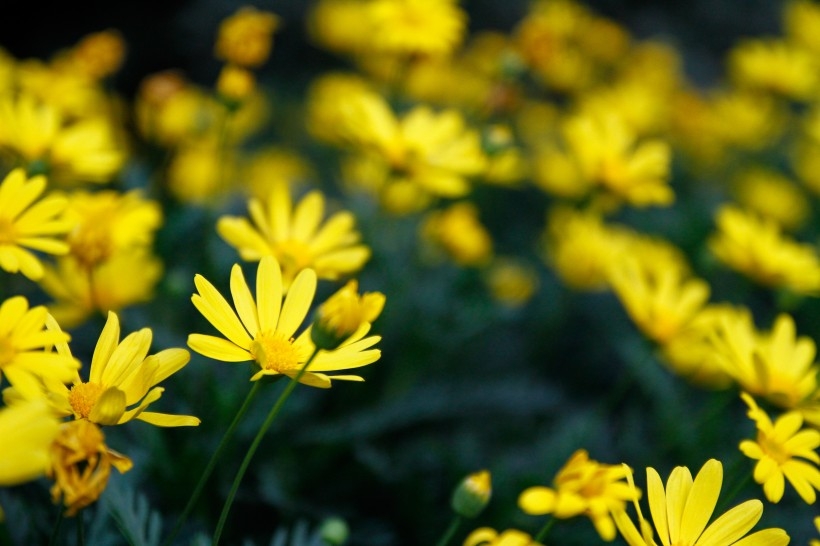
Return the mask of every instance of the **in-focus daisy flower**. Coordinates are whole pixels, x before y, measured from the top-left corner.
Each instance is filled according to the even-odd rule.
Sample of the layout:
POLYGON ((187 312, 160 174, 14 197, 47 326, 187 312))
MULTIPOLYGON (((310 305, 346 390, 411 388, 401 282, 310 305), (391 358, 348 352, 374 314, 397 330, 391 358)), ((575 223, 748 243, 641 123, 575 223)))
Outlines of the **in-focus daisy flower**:
MULTIPOLYGON (((715 546, 786 546, 789 542, 789 537, 783 529, 769 528, 747 535, 760 518, 763 511, 763 504, 755 499, 744 502, 728 511, 709 524, 719 497, 723 476, 722 464, 713 458, 706 462, 693 480, 689 468, 677 467, 671 472, 665 487, 657 471, 652 467, 647 468, 647 495, 653 523, 662 545, 715 546)), ((637 528, 623 509, 613 513, 618 530, 630 546, 656 546, 651 525, 643 517, 637 499, 635 503, 638 519, 637 528)), ((632 480, 630 472, 627 479, 632 480)))
POLYGON ((808 504, 813 504, 816 499, 816 490, 820 490, 820 457, 817 452, 820 442, 820 431, 812 429, 802 429, 803 417, 799 411, 790 411, 777 418, 773 423, 767 413, 759 407, 753 398, 747 392, 740 395, 749 407, 748 416, 755 422, 757 430, 756 440, 743 440, 738 447, 746 456, 757 461, 753 475, 756 482, 762 485, 767 498, 770 502, 777 503, 783 498, 785 480, 789 481, 804 501, 808 504))
POLYGON ((53 441, 58 433, 60 425, 50 408, 43 399, 0 409, 0 435, 3 439, 3 445, 0 449, 0 486, 16 485, 36 478, 45 474, 50 465, 50 449, 53 441))
POLYGON ((616 537, 616 528, 611 516, 612 512, 625 510, 627 500, 636 500, 639 495, 634 488, 630 488, 625 479, 630 470, 623 465, 609 465, 590 459, 586 450, 577 450, 555 476, 554 488, 539 486, 531 487, 522 492, 518 500, 519 507, 528 514, 535 515, 550 514, 557 518, 563 519, 584 515, 590 518, 602 539, 610 541, 616 537))
POLYGON ((47 378, 60 382, 69 382, 79 367, 79 363, 70 356, 46 351, 56 344, 68 342, 69 335, 63 332, 46 329, 48 314, 44 306, 29 307, 27 299, 22 296, 15 296, 0 303, 0 379, 4 378, 15 387, 40 389, 40 382, 47 378))
POLYGON ((729 69, 732 78, 738 86, 774 92, 795 100, 808 100, 818 88, 817 60, 811 52, 794 44, 779 39, 769 40, 756 39, 741 42, 733 48, 729 55, 729 69))
POLYGON ((355 228, 355 217, 350 211, 337 211, 323 222, 325 211, 325 198, 320 191, 311 191, 294 206, 292 202, 289 187, 284 183, 277 183, 271 189, 266 203, 252 197, 248 204, 250 219, 223 215, 217 222, 217 230, 222 238, 236 249, 244 260, 256 261, 267 255, 273 255, 281 265, 285 291, 290 286, 298 272, 307 268, 312 268, 320 279, 335 280, 358 271, 370 257, 370 248, 360 243, 361 236, 355 228))
POLYGON ((8 174, 0 185, 0 268, 13 273, 20 272, 30 279, 37 280, 43 276, 43 266, 39 259, 29 249, 56 255, 68 253, 69 247, 62 238, 72 227, 73 223, 61 216, 67 204, 64 198, 52 195, 47 196, 39 200, 46 188, 46 180, 42 175, 27 179, 24 169, 15 169, 8 174))
POLYGON ((421 226, 421 235, 425 240, 444 251, 453 261, 462 266, 480 266, 489 262, 492 256, 492 239, 488 231, 479 221, 477 207, 469 202, 458 202, 451 205, 446 209, 429 212, 421 226))
POLYGON ((725 205, 718 212, 716 216, 718 231, 709 241, 709 247, 714 255, 723 263, 762 285, 777 288, 786 288, 797 293, 810 295, 820 293, 820 257, 811 245, 799 243, 784 235, 774 221, 765 219, 744 211, 733 205, 725 205))
MULTIPOLYGON (((168 414, 144 411, 162 396, 165 388, 156 385, 184 367, 191 358, 187 350, 176 348, 166 349, 148 356, 152 340, 152 332, 148 327, 130 334, 121 340, 119 319, 115 313, 109 311, 107 320, 92 355, 88 381, 82 381, 78 372, 74 373, 70 388, 61 382, 48 379, 44 381, 48 397, 59 414, 90 421, 102 425, 118 425, 136 419, 161 427, 196 426, 201 420, 192 416, 168 414)), ((15 384, 14 393, 3 393, 7 399, 36 399, 43 396, 43 386, 35 385, 20 386, 15 384)), ((59 341, 56 345, 56 354, 70 359, 71 353, 67 343, 59 341)), ((49 319, 49 332, 56 334, 62 333, 55 320, 49 319)))
POLYGON ((463 546, 541 546, 541 543, 535 542, 530 535, 515 529, 509 529, 499 533, 493 529, 488 527, 484 527, 473 530, 464 541, 463 546))
POLYGON ((385 295, 379 292, 358 293, 358 281, 351 280, 319 306, 316 315, 316 321, 312 328, 312 340, 319 346, 326 349, 335 348, 343 341, 355 333, 365 324, 369 324, 375 321, 381 313, 385 303, 385 295), (318 342, 320 338, 324 343, 318 342))
POLYGON ((74 420, 62 424, 58 435, 51 447, 51 463, 49 475, 54 481, 51 491, 53 502, 62 504, 67 508, 66 515, 73 516, 80 510, 96 501, 106 488, 112 467, 123 473, 131 469, 133 464, 129 458, 114 451, 107 447, 104 436, 99 426, 86 420, 74 420))
MULTIPOLYGON (((311 328, 306 328, 296 337, 296 333, 304 321, 315 295, 317 277, 313 269, 304 269, 296 276, 284 300, 282 271, 273 256, 264 256, 259 263, 256 279, 256 295, 254 299, 238 264, 234 265, 231 272, 231 293, 235 310, 208 280, 197 274, 194 280, 198 291, 192 298, 193 303, 202 314, 225 338, 200 334, 191 334, 188 339, 189 347, 204 356, 226 362, 254 362, 259 369, 250 379, 254 381, 267 377, 285 376, 294 378, 316 349, 311 339, 311 328)), ((320 350, 313 359, 308 370, 300 377, 300 382, 310 386, 328 388, 333 380, 364 381, 361 377, 353 375, 331 375, 327 373, 364 366, 379 360, 380 350, 370 348, 380 340, 379 336, 366 336, 370 325, 366 323, 336 349, 331 351, 320 350)))
POLYGON ((240 66, 252 68, 262 65, 269 57, 273 44, 273 34, 279 26, 279 17, 272 13, 258 10, 252 7, 244 7, 221 22, 215 47, 215 54, 217 58, 240 66))

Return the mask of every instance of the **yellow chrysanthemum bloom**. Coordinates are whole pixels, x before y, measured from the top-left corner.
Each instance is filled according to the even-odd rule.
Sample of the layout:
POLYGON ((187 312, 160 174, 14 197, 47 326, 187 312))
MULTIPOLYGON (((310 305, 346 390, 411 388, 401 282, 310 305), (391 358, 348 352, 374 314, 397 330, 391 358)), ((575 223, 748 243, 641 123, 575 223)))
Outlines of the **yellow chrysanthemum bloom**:
POLYGON ((754 480, 763 486, 765 495, 770 502, 777 503, 781 500, 784 493, 784 480, 787 479, 807 504, 813 504, 816 499, 816 490, 820 490, 820 457, 817 452, 820 442, 820 431, 812 429, 801 429, 804 417, 797 411, 791 411, 782 415, 773 423, 765 411, 758 407, 754 399, 748 393, 740 393, 749 408, 748 415, 755 423, 757 430, 757 440, 743 440, 738 447, 746 456, 757 461, 754 471, 754 480))
POLYGON ((469 202, 457 202, 446 209, 430 212, 423 221, 421 225, 421 234, 424 239, 444 251, 453 261, 462 266, 480 266, 488 263, 492 256, 492 239, 488 231, 479 221, 477 207, 469 202))
POLYGON ((564 519, 582 515, 589 517, 603 540, 610 541, 616 537, 616 528, 611 516, 612 512, 625 510, 627 501, 636 500, 640 495, 634 488, 630 488, 625 479, 630 471, 623 465, 609 465, 590 459, 586 450, 580 449, 573 454, 554 479, 554 488, 539 486, 529 488, 522 492, 518 500, 519 507, 526 513, 532 515, 541 515, 550 514, 559 519, 564 519))
POLYGON ((357 280, 351 280, 325 301, 317 310, 317 320, 313 327, 314 335, 318 329, 336 338, 342 340, 354 334, 363 324, 374 322, 382 312, 386 299, 383 293, 378 292, 358 293, 358 284, 357 280))
POLYGON ((799 243, 783 235, 777 224, 771 220, 763 219, 729 204, 720 208, 716 216, 718 231, 709 241, 709 247, 713 254, 723 263, 762 285, 778 288, 786 288, 800 294, 815 295, 820 291, 820 258, 812 246, 799 243))
POLYGON ((763 217, 772 219, 785 229, 792 231, 798 229, 806 220, 809 214, 809 206, 807 198, 804 192, 782 175, 776 172, 762 168, 754 168, 740 174, 735 181, 734 192, 739 203, 745 208, 763 217))
POLYGON ((159 203, 144 199, 138 189, 123 194, 113 190, 107 190, 94 193, 79 191, 70 194, 66 216, 75 226, 68 236, 71 254, 84 268, 92 268, 104 262, 120 251, 149 246, 153 241, 155 232, 162 224, 162 212, 159 203))
POLYGON ((273 43, 273 34, 279 26, 279 17, 272 13, 258 10, 252 7, 244 7, 221 22, 215 47, 215 54, 217 58, 240 66, 252 68, 260 66, 268 59, 273 43))
MULTIPOLYGON (((187 350, 177 348, 167 349, 148 356, 152 340, 152 331, 147 327, 126 336, 121 342, 119 319, 115 313, 109 312, 107 321, 101 333, 92 357, 88 381, 83 382, 76 370, 72 379, 64 382, 45 378, 44 383, 50 400, 59 414, 87 420, 102 425, 120 425, 136 418, 160 427, 197 426, 201 420, 193 416, 175 415, 144 411, 161 397, 165 389, 156 385, 184 367, 191 358, 187 350), (64 383, 72 383, 69 388, 64 383)), ((4 391, 4 398, 14 401, 21 399, 33 400, 43 396, 43 388, 40 384, 30 385, 14 385, 13 392, 4 391)), ((54 343, 59 357, 72 358, 67 342, 54 343)), ((51 317, 48 323, 50 334, 62 334, 55 320, 51 317)))
POLYGON ((366 37, 369 52, 408 55, 445 55, 451 53, 462 41, 466 29, 467 15, 458 5, 458 0, 373 0, 365 4, 365 15, 370 32, 366 37))
POLYGON ((0 379, 4 378, 15 387, 40 389, 41 380, 50 379, 60 382, 69 382, 79 367, 79 363, 69 355, 51 353, 45 350, 56 344, 68 342, 69 338, 67 333, 46 329, 48 314, 44 306, 29 307, 27 299, 22 296, 15 296, 0 303, 0 379))
POLYGON ((797 337, 794 320, 787 314, 779 314, 770 333, 757 333, 749 312, 727 314, 722 317, 720 327, 714 338, 716 362, 746 391, 753 395, 764 397, 777 406, 787 409, 800 409, 805 403, 810 403, 817 388, 817 375, 820 368, 814 362, 817 347, 811 338, 803 336, 797 337))
POLYGON ((670 165, 670 149, 667 143, 657 139, 638 142, 637 136, 620 116, 610 113, 606 115, 581 115, 568 119, 564 125, 564 136, 567 146, 585 179, 609 193, 617 199, 632 206, 669 205, 674 201, 674 193, 667 183, 670 165))
MULTIPOLYGON (((769 528, 747 535, 760 518, 763 511, 762 503, 755 499, 744 502, 728 511, 707 526, 716 506, 722 484, 723 474, 722 464, 713 458, 706 462, 693 481, 689 468, 677 466, 671 473, 664 488, 660 476, 654 468, 647 468, 647 493, 652 519, 662 545, 715 546, 786 546, 789 542, 789 537, 783 529, 769 528)), ((651 525, 643 518, 639 504, 635 501, 640 531, 623 510, 613 514, 619 532, 630 546, 656 546, 651 525)))
POLYGON ((49 311, 63 327, 72 328, 81 324, 95 312, 105 315, 110 311, 118 312, 129 306, 149 301, 152 297, 154 288, 161 278, 163 269, 161 261, 143 247, 118 252, 89 272, 72 256, 61 257, 57 262, 56 267, 47 267, 39 285, 56 301, 48 305, 49 311))
POLYGON ((494 261, 487 272, 486 279, 492 297, 501 304, 512 308, 521 307, 529 301, 538 288, 538 277, 535 269, 528 265, 510 258, 501 258, 494 261))
POLYGON ((84 36, 78 44, 73 47, 70 53, 70 61, 73 68, 93 79, 101 79, 111 75, 118 71, 124 60, 126 47, 124 39, 118 31, 109 29, 84 36))
POLYGON ((48 473, 54 482, 50 492, 55 503, 61 503, 67 508, 66 515, 73 516, 80 510, 96 501, 106 488, 112 467, 123 473, 131 469, 133 464, 129 458, 114 451, 107 447, 103 433, 98 425, 85 420, 77 420, 63 423, 60 432, 51 447, 51 467, 48 473))
MULTIPOLYGON (((192 296, 193 303, 202 314, 225 338, 200 334, 191 334, 188 339, 189 347, 204 356, 226 362, 254 362, 260 368, 250 379, 254 381, 267 377, 285 376, 294 378, 316 349, 311 339, 311 327, 306 328, 295 338, 296 332, 304 321, 315 294, 317 278, 313 269, 304 269, 295 278, 284 300, 282 271, 274 256, 264 256, 259 263, 256 280, 256 299, 251 293, 238 264, 234 265, 231 272, 231 293, 236 311, 230 305, 211 283, 199 274, 194 278, 198 292, 192 296)), ((313 359, 309 368, 300 378, 301 383, 314 387, 329 388, 332 380, 364 381, 361 377, 353 375, 330 375, 326 373, 364 366, 379 360, 380 350, 370 348, 380 340, 379 336, 366 336, 370 325, 366 323, 334 351, 319 351, 313 359)))
POLYGON ((292 202, 288 184, 280 182, 271 187, 266 204, 255 198, 250 198, 248 205, 250 219, 223 215, 217 222, 217 231, 224 240, 236 249, 244 260, 256 261, 267 255, 273 255, 281 265, 285 291, 290 286, 298 272, 311 267, 320 279, 336 280, 359 271, 370 256, 371 250, 365 245, 360 243, 361 236, 355 228, 355 217, 350 211, 337 211, 322 224, 325 211, 325 198, 319 190, 311 191, 294 206, 292 202))
POLYGON ((27 249, 35 250, 51 254, 65 254, 70 248, 64 241, 56 239, 72 229, 73 223, 61 216, 66 206, 66 199, 51 194, 39 200, 46 188, 46 179, 39 175, 28 180, 23 169, 15 169, 7 175, 0 185, 0 268, 13 273, 20 272, 30 279, 37 280, 43 276, 43 265, 36 256, 27 249))
POLYGON ((615 293, 636 325, 647 337, 660 344, 665 344, 678 335, 694 318, 709 298, 709 285, 703 280, 691 278, 674 263, 659 264, 646 264, 638 259, 626 257, 610 269, 610 283, 615 293))
MULTIPOLYGON (((3 439, 3 446, 0 450, 0 486, 12 486, 32 480, 45 474, 50 465, 50 448, 59 431, 60 425, 50 408, 44 401, 40 400, 0 409, 0 435, 3 439)), ((0 519, 2 519, 2 511, 0 511, 0 519)))
POLYGON ((541 543, 535 542, 530 535, 515 529, 509 529, 499 533, 493 529, 488 527, 484 527, 473 530, 464 541, 463 546, 542 546, 541 543))
POLYGON ((736 45, 729 54, 729 70, 733 81, 741 87, 771 91, 792 99, 805 100, 811 98, 818 88, 818 61, 809 51, 794 44, 778 39, 763 40, 756 39, 743 41, 736 45))
POLYGON ((27 165, 30 172, 47 172, 52 180, 59 182, 89 181, 102 183, 107 182, 120 170, 125 160, 125 153, 109 120, 100 116, 85 118, 75 121, 64 119, 63 115, 50 105, 39 101, 26 93, 17 97, 7 95, 0 98, 0 146, 21 158, 27 165))

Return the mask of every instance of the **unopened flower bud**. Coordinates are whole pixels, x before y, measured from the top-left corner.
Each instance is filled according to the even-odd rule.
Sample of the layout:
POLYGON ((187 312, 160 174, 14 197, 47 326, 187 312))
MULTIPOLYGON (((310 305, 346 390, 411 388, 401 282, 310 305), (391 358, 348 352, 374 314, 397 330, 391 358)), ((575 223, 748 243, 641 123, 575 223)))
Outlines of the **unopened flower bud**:
POLYGON ((451 502, 452 509, 459 515, 466 518, 475 518, 482 512, 489 502, 491 495, 491 476, 488 470, 483 470, 469 475, 458 485, 453 494, 451 502))
POLYGON ((311 330, 311 339, 318 348, 328 350, 335 349, 364 325, 371 323, 380 315, 385 303, 385 296, 378 292, 358 294, 358 284, 355 280, 351 280, 322 304, 319 308, 317 314, 317 319, 311 330))
POLYGON ((329 546, 341 546, 347 541, 349 534, 349 529, 347 523, 342 519, 337 517, 333 517, 325 520, 321 525, 319 529, 319 533, 322 540, 329 546))

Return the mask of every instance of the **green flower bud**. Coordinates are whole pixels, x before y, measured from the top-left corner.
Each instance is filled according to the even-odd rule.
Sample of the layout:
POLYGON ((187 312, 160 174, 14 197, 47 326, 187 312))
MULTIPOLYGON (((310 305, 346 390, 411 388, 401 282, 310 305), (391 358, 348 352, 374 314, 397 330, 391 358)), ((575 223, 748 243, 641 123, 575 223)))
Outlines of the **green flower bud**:
POLYGON ((456 514, 466 518, 475 518, 481 513, 489 502, 491 495, 491 476, 488 470, 484 470, 468 475, 457 487, 454 491, 451 502, 452 508, 456 514))
POLYGON ((349 534, 349 527, 343 519, 337 517, 333 517, 325 520, 321 525, 319 531, 322 540, 329 546, 340 546, 347 541, 349 534))

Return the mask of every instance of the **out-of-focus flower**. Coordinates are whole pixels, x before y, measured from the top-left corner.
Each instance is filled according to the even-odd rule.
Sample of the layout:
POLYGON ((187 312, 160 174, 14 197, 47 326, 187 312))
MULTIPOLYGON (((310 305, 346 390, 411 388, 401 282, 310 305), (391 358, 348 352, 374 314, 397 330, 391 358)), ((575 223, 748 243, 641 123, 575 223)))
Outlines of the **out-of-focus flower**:
POLYGON ((69 338, 68 334, 58 331, 46 330, 46 324, 48 313, 44 306, 29 307, 27 299, 22 296, 14 296, 0 303, 0 371, 5 379, 15 387, 40 390, 41 381, 48 379, 60 382, 69 382, 79 367, 79 363, 69 355, 53 353, 46 350, 55 344, 67 342, 69 338))
POLYGON ((500 533, 489 527, 483 527, 473 530, 464 541, 463 546, 542 546, 541 543, 535 542, 530 535, 515 529, 508 529, 500 533))
POLYGON ((133 464, 129 458, 110 449, 105 443, 105 438, 100 428, 94 423, 84 420, 74 420, 63 424, 57 437, 51 447, 51 467, 49 473, 54 482, 50 492, 54 502, 63 504, 67 508, 66 515, 73 516, 80 510, 96 501, 106 488, 112 467, 123 473, 131 469, 133 464))
POLYGON ((376 320, 381 313, 385 303, 385 295, 379 292, 358 293, 358 281, 352 280, 331 296, 318 308, 316 320, 311 332, 313 342, 322 349, 335 349, 347 338, 355 333, 365 324, 369 324, 376 320))
POLYGON ((487 264, 492 256, 492 239, 486 228, 478 220, 478 209, 471 202, 457 202, 446 209, 430 212, 422 223, 421 234, 424 239, 442 250, 453 260, 461 266, 479 266, 487 264))
MULTIPOLYGON (((693 546, 730 546, 736 544, 747 546, 786 546, 790 539, 783 529, 769 528, 746 535, 762 516, 763 506, 759 500, 749 500, 729 510, 707 526, 717 503, 722 484, 723 472, 722 464, 713 458, 704 464, 693 481, 689 468, 677 466, 671 473, 664 488, 660 476, 654 468, 647 468, 647 490, 652 519, 662 544, 685 544, 693 546)), ((624 510, 614 512, 613 516, 619 532, 630 546, 654 546, 652 527, 643 517, 636 499, 635 505, 638 518, 638 527, 634 524, 624 510)))
POLYGON ((231 150, 220 150, 218 142, 214 139, 206 138, 187 142, 177 150, 168 168, 167 177, 168 189, 174 197, 182 202, 201 205, 210 203, 224 196, 234 188, 233 184, 238 168, 237 158, 231 150))
POLYGON ((808 51, 784 40, 774 39, 768 40, 756 39, 743 41, 736 45, 729 54, 729 69, 732 79, 738 86, 769 91, 797 100, 808 100, 818 88, 818 60, 808 51))
POLYGON ((530 300, 538 287, 538 278, 535 270, 530 266, 511 258, 501 258, 493 261, 486 274, 486 280, 493 298, 503 305, 514 308, 522 306, 530 300))
POLYGON ((808 217, 809 209, 806 195, 795 185, 782 175, 776 172, 761 168, 744 171, 736 180, 734 192, 740 205, 762 217, 772 219, 786 230, 794 230, 800 227, 808 217))
POLYGON ((233 102, 240 102, 250 96, 256 88, 256 80, 254 75, 250 70, 231 64, 223 66, 216 83, 216 90, 226 101, 233 102))
POLYGON ((709 119, 706 133, 717 137, 719 141, 736 148, 758 150, 773 142, 782 132, 785 125, 786 115, 780 103, 773 98, 764 94, 740 90, 717 92, 708 99, 709 119))
MULTIPOLYGON (((120 341, 119 319, 115 313, 110 312, 94 351, 91 362, 88 381, 83 382, 75 370, 72 380, 63 382, 47 378, 43 381, 49 399, 58 413, 62 415, 73 415, 75 419, 87 420, 100 425, 118 425, 136 419, 158 426, 169 427, 199 425, 200 419, 191 416, 175 415, 144 411, 161 397, 165 389, 156 385, 184 367, 191 358, 187 350, 177 348, 167 349, 149 356, 153 332, 147 327, 127 336, 120 341), (73 383, 69 388, 64 383, 73 383)), ((43 396, 43 386, 37 385, 15 385, 14 393, 3 393, 13 399, 36 399, 43 396)), ((72 358, 67 342, 56 343, 57 355, 67 358, 72 358)), ((50 318, 49 331, 55 335, 62 333, 54 320, 50 318)))
POLYGON ((13 273, 20 272, 28 278, 36 280, 42 277, 44 271, 42 262, 27 249, 53 254, 65 254, 70 249, 65 241, 55 238, 67 233, 72 227, 73 223, 61 216, 67 204, 64 198, 51 194, 39 200, 46 188, 46 179, 39 175, 28 180, 23 169, 15 169, 7 175, 0 185, 0 268, 13 273))
MULTIPOLYGON (((311 327, 294 336, 304 321, 313 300, 316 288, 316 273, 311 269, 303 269, 295 278, 283 302, 282 272, 276 259, 271 256, 264 256, 259 263, 256 280, 256 298, 252 294, 237 263, 231 270, 231 292, 236 312, 213 285, 200 275, 196 275, 195 282, 198 292, 192 296, 193 303, 202 314, 225 338, 193 333, 188 338, 189 347, 204 356, 226 362, 255 362, 259 369, 250 379, 254 381, 267 377, 285 376, 294 378, 316 349, 311 339, 311 327)), ((314 387, 329 388, 332 380, 364 381, 361 377, 353 375, 329 375, 325 373, 360 367, 374 362, 380 358, 380 350, 370 348, 380 340, 379 336, 366 336, 370 325, 366 323, 334 351, 319 351, 300 379, 301 383, 314 387)))
POLYGON ((317 190, 310 192, 294 206, 292 202, 288 184, 281 182, 273 184, 266 203, 251 197, 248 206, 250 219, 223 215, 217 222, 217 230, 222 238, 237 250, 244 260, 255 261, 267 255, 273 255, 281 265, 285 291, 290 286, 298 272, 309 267, 322 279, 334 280, 358 271, 370 257, 370 248, 360 243, 360 234, 355 228, 355 217, 348 211, 340 211, 333 214, 323 223, 325 199, 322 193, 317 190))
POLYGON ((375 0, 365 3, 366 17, 369 24, 370 33, 367 37, 369 49, 374 53, 410 55, 445 55, 450 53, 462 42, 466 27, 467 17, 465 13, 458 5, 458 0, 375 0))
POLYGON ((587 452, 582 449, 575 452, 558 472, 553 480, 554 488, 539 486, 531 487, 522 492, 518 500, 519 507, 526 513, 532 515, 543 515, 550 514, 559 519, 565 519, 583 515, 589 517, 603 540, 610 541, 615 538, 616 528, 611 516, 612 511, 625 510, 627 500, 637 500, 639 493, 628 485, 625 478, 629 471, 624 465, 609 465, 590 459, 587 452))
POLYGON ((816 490, 820 490, 820 457, 817 452, 820 442, 820 431, 809 429, 801 430, 803 418, 799 411, 791 411, 778 417, 773 424, 767 413, 759 407, 749 394, 743 392, 741 396, 749 407, 748 416, 755 422, 757 430, 756 440, 743 440, 738 447, 748 457, 757 461, 754 471, 754 480, 762 485, 767 498, 770 502, 777 503, 781 500, 784 492, 784 481, 788 480, 807 504, 813 504, 816 499, 816 490))
POLYGON ((491 473, 485 469, 471 474, 465 477, 454 490, 451 500, 451 506, 454 512, 459 516, 472 519, 478 516, 484 509, 490 501, 492 490, 491 473))
POLYGON ((126 45, 122 36, 118 31, 110 29, 84 36, 79 43, 72 48, 70 55, 73 66, 82 73, 93 79, 101 79, 112 75, 118 71, 123 62, 125 55, 126 45))
MULTIPOLYGON (((0 409, 0 435, 3 439, 3 446, 0 450, 0 486, 9 486, 27 482, 45 474, 50 465, 50 447, 59 430, 59 422, 45 401, 40 400, 0 409)), ((2 519, 2 511, 0 511, 0 519, 2 519)))
POLYGON ((709 240, 709 247, 714 255, 725 264, 762 285, 777 288, 786 288, 800 294, 814 295, 820 291, 820 258, 811 245, 798 243, 782 234, 781 230, 774 221, 760 218, 733 205, 725 205, 718 210, 716 217, 718 232, 709 240))
POLYGON ((243 67, 253 68, 262 65, 269 57, 273 44, 273 34, 277 29, 280 23, 279 17, 272 13, 258 10, 252 7, 244 7, 221 22, 215 47, 215 54, 217 58, 243 67))
POLYGON ((263 201, 268 198, 275 185, 284 183, 293 190, 308 181, 314 181, 317 177, 309 162, 296 151, 289 148, 271 147, 261 149, 255 153, 243 164, 240 178, 244 188, 251 196, 263 201))

